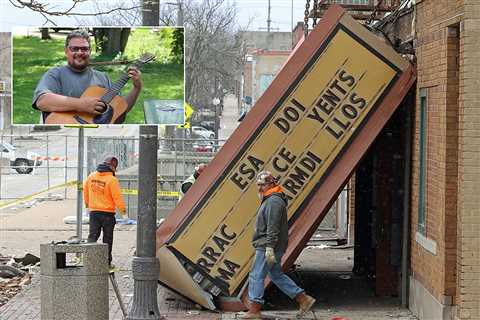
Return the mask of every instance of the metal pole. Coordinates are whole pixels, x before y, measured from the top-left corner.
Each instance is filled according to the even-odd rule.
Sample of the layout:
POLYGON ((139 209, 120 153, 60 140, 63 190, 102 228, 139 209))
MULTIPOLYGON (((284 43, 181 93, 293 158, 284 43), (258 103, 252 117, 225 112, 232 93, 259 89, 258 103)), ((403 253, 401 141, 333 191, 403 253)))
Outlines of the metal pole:
POLYGON ((65 138, 65 144, 64 163, 64 181, 65 185, 64 190, 64 198, 66 201, 67 197, 67 186, 66 186, 68 178, 68 164, 67 160, 68 146, 68 135, 66 135, 65 138))
POLYGON ((268 0, 268 10, 267 27, 267 32, 270 33, 271 19, 271 2, 272 1, 268 0))
POLYGON ((294 8, 293 4, 293 0, 291 2, 291 47, 293 51, 294 41, 293 23, 293 8, 294 8))
POLYGON ((77 171, 77 213, 76 222, 77 222, 76 226, 77 238, 82 240, 82 225, 83 219, 82 215, 83 203, 83 195, 82 191, 83 187, 83 174, 84 152, 84 128, 80 127, 78 134, 78 149, 77 156, 78 154, 77 171))
POLYGON ((50 189, 50 172, 49 157, 50 159, 49 152, 49 136, 47 133, 46 138, 47 138, 46 143, 46 147, 47 165, 47 189, 50 189))
POLYGON ((410 199, 411 157, 412 124, 412 113, 411 109, 414 105, 414 100, 410 98, 405 100, 409 102, 407 106, 403 106, 406 110, 405 120, 406 118, 405 135, 405 157, 404 161, 405 165, 404 172, 404 185, 403 214, 402 250, 401 271, 402 276, 401 281, 401 302, 403 307, 408 307, 409 301, 409 259, 410 251, 409 253, 410 241, 410 199))
POLYGON ((126 320, 164 319, 159 315, 157 296, 157 283, 160 265, 159 260, 155 257, 156 249, 156 238, 155 234, 156 228, 157 192, 157 160, 158 138, 158 130, 157 126, 149 126, 140 126, 139 167, 139 185, 137 223, 137 240, 136 255, 133 259, 132 266, 132 270, 134 281, 134 293, 132 307, 126 320))

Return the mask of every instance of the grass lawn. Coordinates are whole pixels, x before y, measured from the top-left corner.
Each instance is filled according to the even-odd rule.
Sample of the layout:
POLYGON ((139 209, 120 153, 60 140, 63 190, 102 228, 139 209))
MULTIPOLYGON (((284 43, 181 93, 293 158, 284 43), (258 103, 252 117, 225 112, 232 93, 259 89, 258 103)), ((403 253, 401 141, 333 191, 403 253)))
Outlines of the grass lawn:
MULTIPOLYGON (((155 61, 143 66, 142 71, 142 76, 144 87, 133 109, 127 114, 125 124, 140 124, 145 122, 143 108, 144 100, 157 99, 170 99, 183 100, 184 94, 184 64, 175 63, 170 54, 170 40, 162 38, 158 33, 151 33, 146 29, 137 29, 132 31, 122 59, 126 58, 130 60, 138 58, 142 52, 152 52, 157 56, 155 61)), ((40 112, 31 107, 33 93, 38 81, 45 72, 52 67, 66 64, 64 53, 64 37, 45 41, 35 36, 14 36, 13 41, 13 124, 39 124, 40 112)), ((126 66, 109 66, 95 67, 95 69, 107 73, 113 83, 120 78, 126 66)), ((92 50, 91 61, 100 61, 111 60, 111 57, 102 57, 92 50)), ((121 92, 126 96, 132 87, 130 80, 121 92)))

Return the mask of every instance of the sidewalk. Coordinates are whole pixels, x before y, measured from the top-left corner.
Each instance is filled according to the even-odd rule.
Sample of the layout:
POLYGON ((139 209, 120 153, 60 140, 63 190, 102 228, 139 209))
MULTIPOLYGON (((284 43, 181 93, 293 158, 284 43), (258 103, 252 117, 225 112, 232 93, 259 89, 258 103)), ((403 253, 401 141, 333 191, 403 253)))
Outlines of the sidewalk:
MULTIPOLYGON (((398 307, 398 300, 391 298, 375 298, 363 279, 357 278, 350 273, 353 256, 353 249, 321 249, 317 247, 307 247, 297 261, 298 267, 291 277, 318 299, 313 311, 302 319, 330 319, 336 316, 343 316, 350 320, 372 320, 389 319, 406 320, 415 319, 408 310, 398 307)), ((39 244, 54 241, 64 240, 75 234, 75 225, 65 225, 62 221, 63 217, 75 214, 75 201, 71 200, 43 202, 34 207, 21 210, 15 213, 0 211, 0 237, 3 255, 14 254, 21 257, 26 251, 39 256, 39 244)), ((126 307, 130 309, 133 297, 133 280, 131 272, 131 264, 135 247, 136 225, 116 225, 114 247, 114 263, 122 270, 115 275, 126 307)), ((238 319, 238 313, 219 313, 197 309, 194 304, 160 286, 158 286, 158 301, 160 313, 170 319, 238 319)), ((0 309, 0 320, 40 320, 40 278, 39 270, 34 275, 31 283, 0 309)), ((267 290, 266 318, 275 319, 296 319, 296 305, 275 288, 267 290)), ((110 319, 122 319, 122 314, 111 286, 109 292, 109 301, 110 319)), ((85 238, 89 229, 85 225, 82 233, 85 238)))

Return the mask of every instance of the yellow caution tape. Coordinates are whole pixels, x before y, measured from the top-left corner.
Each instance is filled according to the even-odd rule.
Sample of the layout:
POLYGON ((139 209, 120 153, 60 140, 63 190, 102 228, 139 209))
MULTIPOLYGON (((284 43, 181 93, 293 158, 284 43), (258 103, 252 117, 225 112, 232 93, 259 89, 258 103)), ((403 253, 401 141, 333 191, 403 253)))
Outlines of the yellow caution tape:
MULTIPOLYGON (((158 191, 157 193, 157 197, 177 197, 179 196, 179 192, 175 191, 158 191)), ((121 193, 127 195, 138 195, 138 189, 121 189, 121 193)))
POLYGON ((76 179, 75 181, 71 181, 66 183, 54 186, 41 191, 21 198, 15 199, 10 201, 2 202, 0 206, 0 209, 26 201, 30 200, 39 195, 43 193, 62 188, 70 186, 81 185, 83 184, 77 184, 77 183, 76 179))
POLYGON ((100 126, 97 124, 64 124, 64 127, 67 128, 97 128, 100 126))
MULTIPOLYGON (((0 209, 23 202, 30 200, 39 195, 43 193, 58 189, 67 187, 72 186, 76 186, 78 189, 83 190, 83 183, 79 183, 75 180, 66 183, 54 186, 33 194, 20 198, 8 201, 9 200, 0 200, 0 209)), ((179 197, 179 192, 173 191, 157 191, 157 197, 179 197)), ((121 189, 121 193, 127 195, 138 195, 138 189, 121 189)))

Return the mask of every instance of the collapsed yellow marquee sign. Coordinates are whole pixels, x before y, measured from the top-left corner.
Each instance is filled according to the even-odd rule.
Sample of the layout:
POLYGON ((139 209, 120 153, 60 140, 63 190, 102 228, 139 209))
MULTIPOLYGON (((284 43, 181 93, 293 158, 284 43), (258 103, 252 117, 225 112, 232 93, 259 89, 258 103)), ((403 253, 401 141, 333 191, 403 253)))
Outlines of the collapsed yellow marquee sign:
POLYGON ((289 200, 289 219, 295 219, 324 176, 331 168, 336 158, 367 119, 369 114, 396 80, 400 70, 346 28, 339 24, 327 46, 319 49, 316 56, 297 81, 291 85, 288 95, 272 108, 272 113, 259 128, 250 144, 224 177, 211 192, 209 198, 196 211, 191 218, 176 234, 169 246, 177 255, 187 260, 197 269, 210 278, 229 296, 237 293, 247 278, 254 253, 250 243, 257 208, 259 204, 254 178, 259 171, 267 169, 277 174, 289 200))

